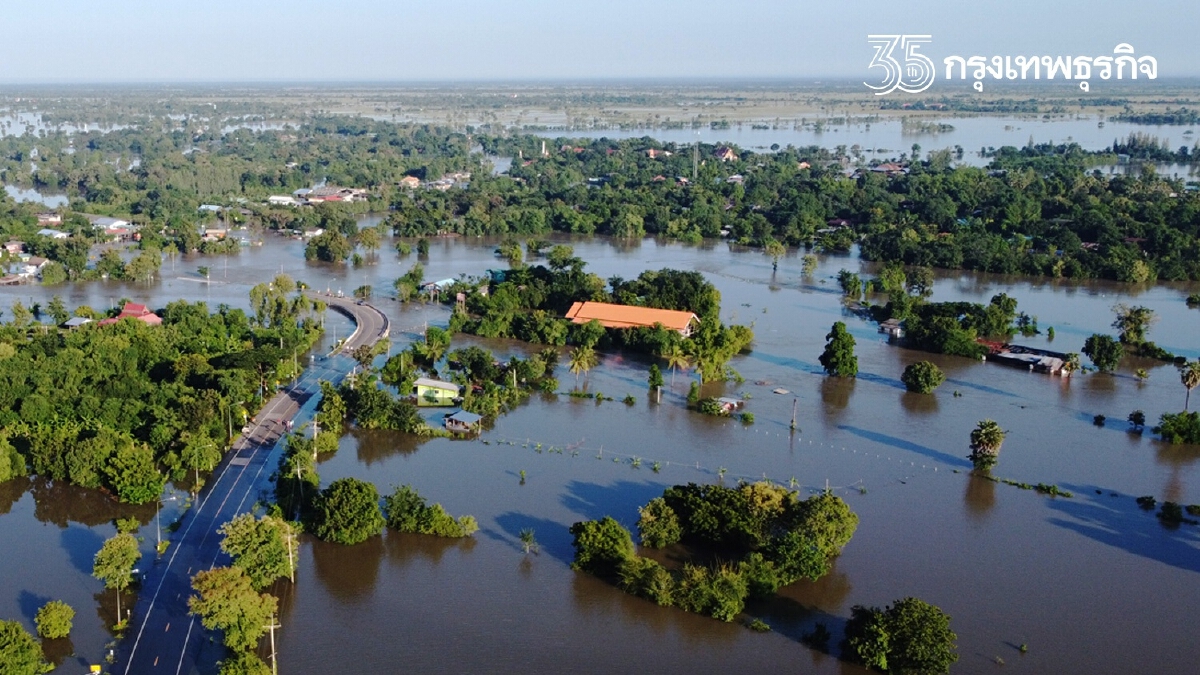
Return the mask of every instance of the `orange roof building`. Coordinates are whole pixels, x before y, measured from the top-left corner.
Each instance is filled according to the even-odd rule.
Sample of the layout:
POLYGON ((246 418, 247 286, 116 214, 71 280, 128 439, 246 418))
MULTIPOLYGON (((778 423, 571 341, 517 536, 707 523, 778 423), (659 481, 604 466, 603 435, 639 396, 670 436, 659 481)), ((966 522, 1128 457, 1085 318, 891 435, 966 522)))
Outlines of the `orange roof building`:
POLYGON ((141 321, 149 325, 161 325, 162 319, 148 309, 145 305, 131 302, 127 302, 118 316, 99 321, 97 325, 101 326, 114 324, 125 318, 133 318, 141 321))
POLYGON ((576 324, 584 324, 596 319, 603 327, 625 329, 629 328, 650 327, 660 324, 665 328, 676 331, 685 337, 690 336, 694 323, 699 321, 694 313, 686 311, 659 309, 589 301, 573 303, 565 317, 576 324))

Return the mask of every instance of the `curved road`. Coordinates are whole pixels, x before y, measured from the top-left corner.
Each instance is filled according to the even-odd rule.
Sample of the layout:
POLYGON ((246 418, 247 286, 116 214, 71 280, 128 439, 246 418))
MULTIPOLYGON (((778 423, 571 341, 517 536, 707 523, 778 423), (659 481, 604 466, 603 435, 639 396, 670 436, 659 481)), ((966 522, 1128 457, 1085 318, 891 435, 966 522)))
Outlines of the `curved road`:
POLYGON ((198 663, 210 667, 221 655, 221 648, 209 642, 198 620, 188 614, 187 602, 191 592, 190 579, 196 572, 227 563, 228 557, 220 551, 218 527, 250 509, 271 490, 270 478, 277 468, 285 443, 282 439, 285 422, 292 419, 297 427, 311 419, 319 398, 321 380, 339 383, 357 363, 342 353, 363 345, 372 345, 389 335, 389 321, 377 308, 348 299, 309 293, 327 303, 329 308, 352 317, 357 329, 331 357, 316 357, 293 385, 279 392, 262 407, 251 430, 237 438, 195 501, 193 507, 185 513, 165 555, 141 561, 140 568, 147 571, 132 616, 131 627, 118 650, 116 665, 108 672, 132 675, 177 675, 199 673, 198 663))

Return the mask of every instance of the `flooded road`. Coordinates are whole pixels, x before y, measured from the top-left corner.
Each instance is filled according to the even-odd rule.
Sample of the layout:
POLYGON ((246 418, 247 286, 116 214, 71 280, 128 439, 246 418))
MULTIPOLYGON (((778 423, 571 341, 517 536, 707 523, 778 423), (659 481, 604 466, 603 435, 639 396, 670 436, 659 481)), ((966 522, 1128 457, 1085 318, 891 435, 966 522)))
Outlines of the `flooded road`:
MULTIPOLYGON (((798 642, 818 621, 838 636, 853 604, 881 605, 912 594, 945 609, 960 640, 956 673, 993 672, 998 657, 1014 672, 1189 673, 1200 656, 1188 619, 1200 600, 1200 527, 1165 528, 1133 503, 1140 494, 1186 503, 1200 502, 1197 468, 1200 448, 1162 445, 1149 436, 1130 434, 1123 419, 1136 408, 1152 420, 1183 407, 1184 390, 1173 366, 1127 360, 1117 374, 1061 378, 891 347, 874 326, 844 312, 834 278, 840 268, 860 269, 858 258, 825 256, 813 279, 801 278, 799 256, 784 258, 773 275, 769 257, 715 243, 702 246, 598 239, 574 242, 576 251, 601 278, 669 267, 702 271, 722 291, 723 320, 755 324, 755 350, 731 362, 746 382, 709 385, 706 394, 749 395, 750 426, 688 413, 683 407, 690 374, 663 372, 669 384, 660 404, 647 401, 645 360, 609 353, 585 381, 616 402, 535 396, 474 441, 416 440, 384 432, 350 432, 320 468, 323 485, 349 475, 373 481, 382 492, 407 483, 455 514, 473 514, 482 528, 471 541, 455 542, 391 533, 351 549, 309 540, 303 547, 297 586, 283 591, 280 672, 655 672, 861 672, 798 642), (814 491, 830 486, 860 515, 859 531, 825 580, 795 583, 769 604, 747 608, 775 629, 767 635, 642 601, 569 569, 571 523, 610 514, 632 529, 639 506, 673 483, 728 482, 767 478, 814 491), (977 421, 988 416, 1010 431, 993 474, 1020 482, 1057 484, 1075 497, 1057 498, 968 477, 968 434, 977 421), (845 320, 858 343, 859 379, 839 382, 822 376, 817 360, 831 323, 845 320), (939 363, 949 379, 932 397, 907 394, 898 378, 906 364, 926 359, 939 363), (542 553, 522 555, 517 534, 534 528, 542 553), (799 432, 788 433, 794 398, 799 432), (1139 366, 1150 370, 1145 383, 1132 376, 1139 366), (1095 414, 1107 415, 1107 427, 1092 425, 1095 414)), ((23 542, 19 553, 0 556, 0 616, 29 619, 42 597, 62 597, 78 609, 74 645, 81 658, 98 658, 106 638, 96 600, 114 601, 90 575, 91 557, 111 531, 112 506, 89 508, 71 491, 14 482, 0 487, 0 538, 23 542)), ((178 297, 246 307, 249 287, 281 270, 317 288, 349 291, 365 283, 384 294, 417 257, 398 260, 386 242, 373 265, 337 267, 303 260, 303 243, 267 235, 265 244, 228 259, 210 257, 164 263, 161 281, 147 287, 112 283, 0 289, 0 308, 17 299, 45 303, 57 292, 69 304, 106 308, 124 296, 159 307, 178 297), (210 284, 195 275, 199 264, 212 267, 210 284)), ((1111 332, 1113 303, 1146 304, 1160 315, 1149 337, 1170 351, 1200 357, 1200 311, 1185 308, 1189 285, 1134 288, 1105 283, 1072 285, 947 272, 937 280, 933 299, 982 301, 1006 291, 1057 338, 1017 338, 1018 343, 1076 352, 1091 332, 1111 332)), ((425 277, 438 280, 499 266, 491 239, 433 240, 425 277)), ((393 341, 449 318, 443 308, 378 301, 393 321, 393 341)), ((529 350, 525 344, 457 337, 454 345, 481 344, 504 356, 529 350)), ((153 510, 136 510, 148 548, 153 547, 153 510)), ((573 388, 575 378, 559 366, 560 390, 573 388)))

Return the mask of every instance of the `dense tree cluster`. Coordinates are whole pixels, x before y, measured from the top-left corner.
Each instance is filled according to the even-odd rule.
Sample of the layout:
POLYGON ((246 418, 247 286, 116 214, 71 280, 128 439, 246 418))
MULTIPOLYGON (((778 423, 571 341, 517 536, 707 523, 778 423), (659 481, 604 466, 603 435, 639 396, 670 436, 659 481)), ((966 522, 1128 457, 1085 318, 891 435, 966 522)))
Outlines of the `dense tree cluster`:
POLYGON ((397 487, 392 494, 385 497, 385 510, 387 526, 397 531, 453 538, 459 538, 469 536, 478 530, 478 525, 474 517, 467 515, 456 518, 447 513, 440 504, 427 505, 426 500, 414 489, 408 485, 397 487))
POLYGON ((846 653, 851 659, 886 672, 905 675, 941 675, 948 672, 951 665, 957 661, 956 644, 957 636, 949 627, 950 618, 937 607, 915 598, 905 598, 884 609, 855 606, 846 628, 846 653))
POLYGON ((708 566, 687 561, 679 571, 669 570, 653 559, 637 556, 629 532, 612 518, 577 523, 571 528, 576 554, 574 568, 616 581, 626 591, 665 606, 670 605, 730 622, 741 612, 748 597, 765 597, 802 578, 815 580, 829 572, 830 559, 838 555, 856 530, 858 518, 841 499, 826 492, 801 501, 795 492, 763 482, 730 488, 719 485, 680 485, 667 489, 661 497, 640 508, 638 527, 643 546, 657 548, 683 542, 701 555, 734 562, 708 566))
POLYGON ((154 327, 130 318, 108 326, 90 324, 69 332, 28 324, 15 309, 12 323, 0 327, 0 429, 0 479, 25 474, 27 470, 48 478, 111 491, 123 501, 141 503, 157 498, 168 476, 176 478, 214 468, 233 428, 242 426, 243 408, 270 391, 272 382, 291 373, 293 352, 306 350, 318 333, 317 323, 304 317, 312 307, 299 295, 259 320, 224 306, 214 314, 202 303, 173 302, 161 311, 162 325, 154 327))

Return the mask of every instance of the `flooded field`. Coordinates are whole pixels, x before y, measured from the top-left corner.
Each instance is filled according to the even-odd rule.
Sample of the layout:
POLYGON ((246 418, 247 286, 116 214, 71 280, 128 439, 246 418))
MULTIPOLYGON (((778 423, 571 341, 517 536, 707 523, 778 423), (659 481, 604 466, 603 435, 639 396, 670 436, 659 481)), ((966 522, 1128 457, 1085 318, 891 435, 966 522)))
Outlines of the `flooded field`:
MULTIPOLYGON (((730 363, 746 381, 711 385, 705 393, 746 396, 754 425, 705 417, 684 410, 690 372, 670 373, 661 404, 647 400, 645 360, 612 353, 578 385, 618 399, 606 402, 537 395, 473 441, 418 440, 383 432, 350 432, 320 469, 323 484, 348 475, 372 481, 384 492, 406 483, 454 513, 476 515, 482 530, 466 542, 390 533, 353 548, 307 540, 296 585, 283 590, 280 672, 721 672, 861 672, 799 643, 799 636, 821 621, 838 637, 853 604, 881 605, 912 594, 945 609, 960 640, 956 674, 993 672, 1000 658, 1013 672, 1189 673, 1200 656, 1187 619, 1200 600, 1200 528, 1167 529, 1133 502, 1138 495, 1200 503, 1197 469, 1200 447, 1168 446, 1125 430, 1128 412, 1142 408, 1150 419, 1182 409, 1184 390, 1172 365, 1127 360, 1116 375, 1087 374, 1065 379, 893 347, 869 324, 844 311, 834 278, 840 268, 860 269, 857 257, 823 257, 815 277, 803 280, 795 252, 773 274, 769 257, 714 242, 702 246, 596 239, 572 242, 590 270, 604 278, 666 267, 701 270, 722 291, 722 319, 755 325, 755 349, 730 363), (746 608, 775 629, 767 634, 654 605, 569 569, 571 523, 610 514, 632 528, 638 507, 673 483, 765 478, 813 491, 831 487, 860 515, 859 530, 827 578, 786 588, 773 602, 746 608), (1020 482, 1056 484, 1075 496, 1056 498, 968 477, 968 433, 978 420, 991 417, 1009 432, 994 474, 1020 482), (831 323, 845 320, 857 342, 860 376, 851 382, 825 378, 817 361, 831 323), (907 394, 898 378, 906 364, 922 359, 937 361, 949 378, 933 397, 907 394), (533 528, 542 553, 523 555, 517 533, 533 528), (795 399, 799 431, 788 433, 795 399), (1150 370, 1144 383, 1132 375, 1137 367, 1150 370), (1095 414, 1107 415, 1107 427, 1093 426, 1095 414)), ((91 559, 118 513, 138 516, 148 551, 155 537, 153 508, 121 509, 99 497, 33 481, 0 485, 0 539, 22 544, 0 558, 0 616, 29 619, 44 598, 64 598, 77 608, 74 652, 60 672, 77 672, 83 659, 98 660, 108 638, 97 610, 112 612, 114 599, 90 576, 91 559)), ((266 235, 265 244, 227 258, 177 258, 151 286, 109 283, 0 289, 0 307, 62 295, 67 304, 107 308, 124 297, 158 307, 180 297, 245 307, 249 288, 281 270, 320 289, 348 292, 365 283, 383 295, 416 258, 397 260, 387 244, 374 262, 359 268, 305 262, 302 242, 266 235), (199 265, 212 267, 210 283, 195 274, 199 265)), ((982 301, 1006 291, 1057 335, 1015 341, 1076 352, 1092 332, 1110 332, 1113 303, 1146 304, 1161 317, 1148 336, 1166 349, 1200 357, 1200 312, 1183 304, 1193 286, 1050 283, 949 272, 938 279, 932 299, 982 301)), ((425 278, 440 279, 499 266, 490 239, 433 240, 425 278)), ((425 325, 446 323, 444 308, 376 300, 394 322, 393 340, 400 347, 425 325)), ((524 344, 459 337, 454 345, 482 344, 502 356, 530 349, 524 344)), ((561 390, 575 387, 575 378, 559 366, 561 390)), ((349 330, 345 320, 329 314, 331 332, 349 330)))

